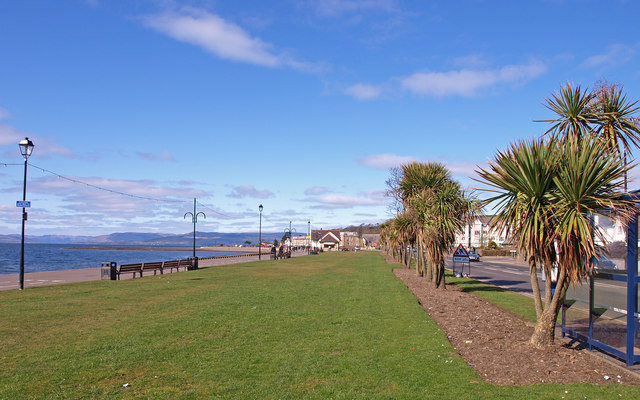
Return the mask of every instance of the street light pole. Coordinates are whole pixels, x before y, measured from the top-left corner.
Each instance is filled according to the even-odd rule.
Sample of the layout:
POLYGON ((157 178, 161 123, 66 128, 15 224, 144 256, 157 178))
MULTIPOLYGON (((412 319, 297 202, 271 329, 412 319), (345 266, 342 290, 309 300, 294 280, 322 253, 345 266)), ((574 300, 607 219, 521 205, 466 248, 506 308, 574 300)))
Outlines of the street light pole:
POLYGON ((285 236, 285 238, 287 233, 288 233, 289 239, 289 254, 293 253, 292 252, 292 233, 297 230, 294 229, 296 228, 292 228, 291 225, 291 220, 290 223, 289 228, 284 230, 285 236))
POLYGON ((24 169, 23 192, 22 222, 21 245, 20 271, 19 272, 19 289, 22 290, 24 289, 24 253, 25 231, 25 223, 27 219, 27 214, 24 206, 26 199, 26 194, 27 170, 28 158, 31 154, 33 150, 34 146, 33 142, 27 137, 19 142, 19 146, 21 153, 24 158, 24 169))
POLYGON ((260 219, 259 226, 259 262, 261 259, 261 245, 262 241, 261 234, 261 222, 262 216, 263 206, 261 203, 259 206, 260 219))
POLYGON ((194 206, 193 213, 189 212, 185 213, 184 216, 185 220, 187 215, 191 215, 192 216, 193 228, 193 263, 192 265, 193 269, 197 269, 196 246, 196 228, 197 218, 200 214, 201 215, 206 219, 206 215, 202 212, 196 212, 196 198, 194 198, 194 206))
POLYGON ((308 254, 310 254, 311 242, 311 230, 310 225, 311 223, 309 219, 308 224, 308 246, 307 251, 308 249, 308 254))

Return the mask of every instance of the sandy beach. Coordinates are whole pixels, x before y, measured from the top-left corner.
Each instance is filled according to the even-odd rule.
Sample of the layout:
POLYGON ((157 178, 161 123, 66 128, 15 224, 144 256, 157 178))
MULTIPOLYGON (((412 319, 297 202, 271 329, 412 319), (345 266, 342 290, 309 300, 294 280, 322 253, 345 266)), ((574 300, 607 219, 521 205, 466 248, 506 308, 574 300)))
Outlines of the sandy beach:
MULTIPOLYGON (((101 280, 101 268, 87 268, 81 269, 25 273, 24 284, 25 290, 30 287, 88 281, 101 280)), ((257 247, 255 249, 256 254, 252 254, 244 256, 227 256, 199 258, 199 268, 205 268, 209 267, 254 261, 258 261, 257 247)), ((5 290, 18 289, 19 285, 19 278, 18 274, 11 274, 7 275, 0 275, 0 290, 5 290)), ((262 261, 270 260, 270 254, 267 252, 263 252, 262 257, 262 261)), ((123 274, 120 279, 131 279, 133 274, 123 274)), ((308 254, 304 251, 300 251, 293 254, 294 257, 308 254)), ((225 247, 228 249, 242 249, 246 253, 248 248, 225 247)), ((223 249, 224 247, 215 247, 215 249, 223 249)), ((185 273, 185 271, 181 271, 176 273, 185 273)), ((229 250, 217 250, 220 251, 231 251, 229 250)))

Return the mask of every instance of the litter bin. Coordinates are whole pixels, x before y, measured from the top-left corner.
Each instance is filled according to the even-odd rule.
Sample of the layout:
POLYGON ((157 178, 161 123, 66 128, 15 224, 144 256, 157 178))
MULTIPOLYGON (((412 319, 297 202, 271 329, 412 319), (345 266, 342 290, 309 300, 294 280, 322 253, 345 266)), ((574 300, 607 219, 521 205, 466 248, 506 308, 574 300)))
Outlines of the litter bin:
POLYGON ((189 258, 191 261, 191 267, 186 268, 189 270, 197 270, 198 268, 198 257, 189 257, 189 258))
POLYGON ((102 262, 101 265, 101 280, 116 280, 117 276, 116 271, 117 267, 117 263, 115 262, 102 262))

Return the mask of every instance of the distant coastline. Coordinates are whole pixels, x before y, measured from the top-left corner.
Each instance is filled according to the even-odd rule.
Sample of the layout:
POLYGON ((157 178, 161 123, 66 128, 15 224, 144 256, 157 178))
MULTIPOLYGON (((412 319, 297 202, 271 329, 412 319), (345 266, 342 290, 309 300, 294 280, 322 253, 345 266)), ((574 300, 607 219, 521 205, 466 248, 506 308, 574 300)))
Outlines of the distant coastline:
MULTIPOLYGON (((193 247, 181 247, 159 246, 84 246, 82 247, 69 247, 69 249, 76 250, 128 250, 151 251, 189 251, 193 249, 193 247)), ((226 252, 249 253, 258 253, 258 247, 246 247, 224 246, 205 246, 203 247, 196 247, 196 251, 226 252)), ((265 252, 264 247, 262 252, 265 252)))

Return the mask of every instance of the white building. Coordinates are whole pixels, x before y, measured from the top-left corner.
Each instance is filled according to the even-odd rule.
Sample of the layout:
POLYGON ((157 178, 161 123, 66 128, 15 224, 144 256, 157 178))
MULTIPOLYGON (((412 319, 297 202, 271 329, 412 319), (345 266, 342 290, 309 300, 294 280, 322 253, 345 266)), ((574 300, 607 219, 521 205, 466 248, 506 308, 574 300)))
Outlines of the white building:
POLYGON ((487 246, 492 241, 500 246, 512 244, 505 230, 499 231, 495 229, 491 229, 491 216, 483 216, 477 218, 469 225, 465 225, 463 233, 457 235, 456 240, 458 244, 462 244, 466 247, 480 247, 487 246))

